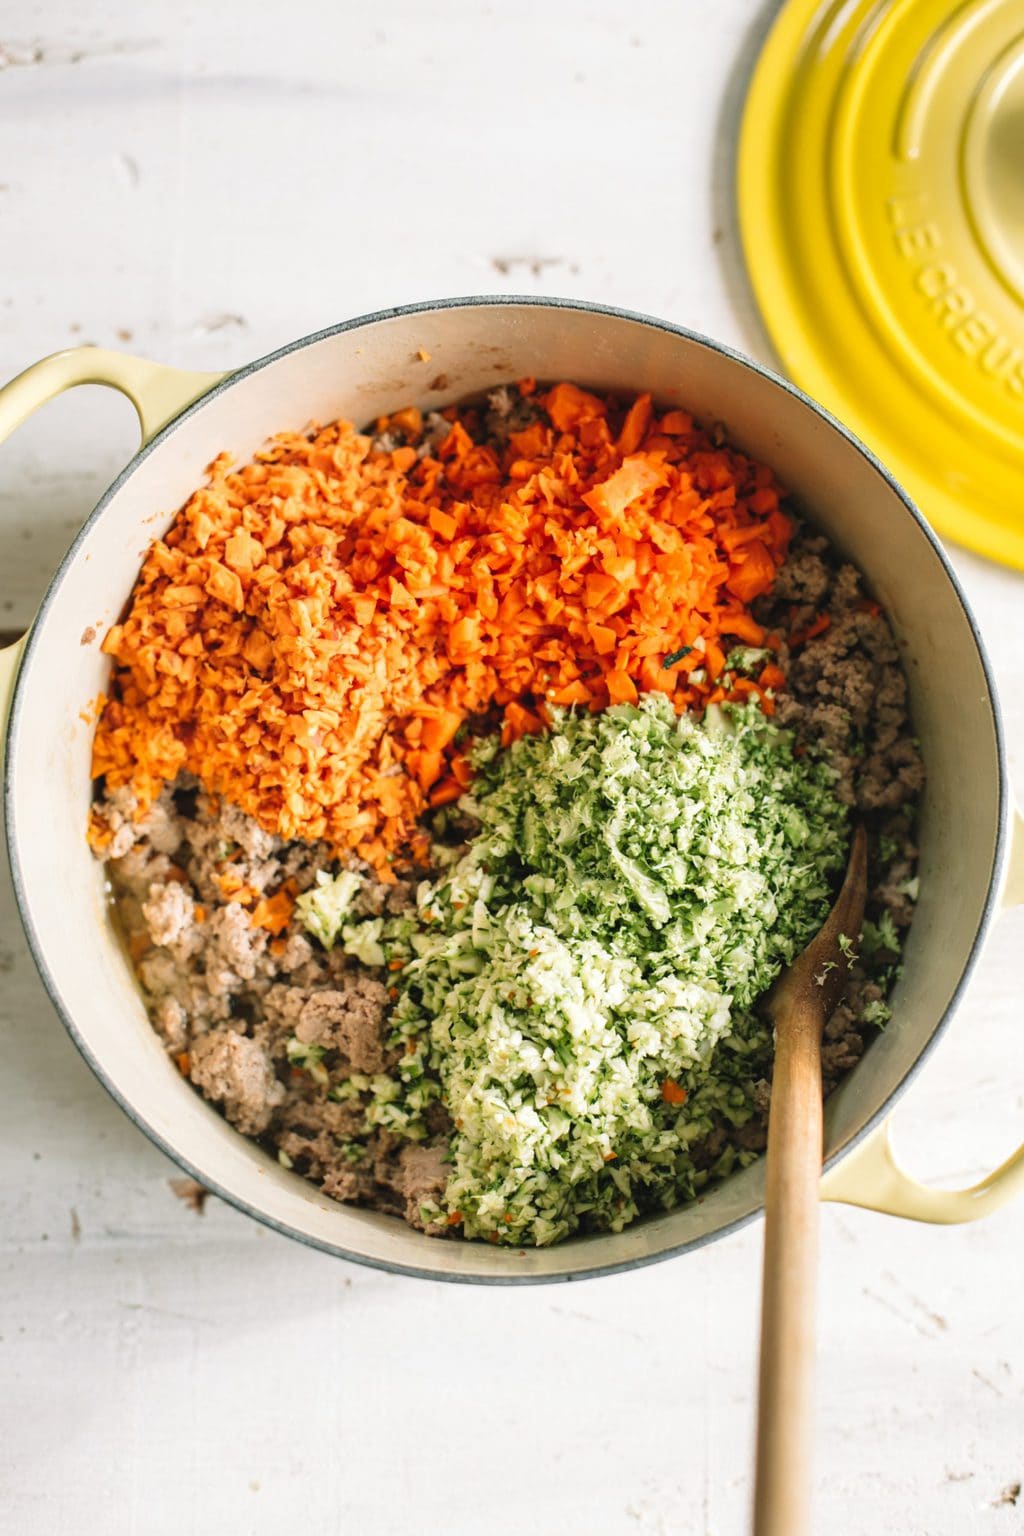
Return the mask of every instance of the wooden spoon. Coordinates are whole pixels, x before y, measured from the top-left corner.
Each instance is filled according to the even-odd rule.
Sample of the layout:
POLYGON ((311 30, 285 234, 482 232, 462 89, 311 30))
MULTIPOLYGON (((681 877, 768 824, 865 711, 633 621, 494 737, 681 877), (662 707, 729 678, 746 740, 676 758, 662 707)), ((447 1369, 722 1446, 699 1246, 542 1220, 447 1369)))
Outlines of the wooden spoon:
POLYGON ((839 941, 842 935, 855 943, 861 931, 867 888, 867 842, 862 825, 853 836, 847 871, 838 898, 821 930, 772 988, 765 1003, 775 1027, 776 1046, 770 1105, 767 1151, 758 1429, 753 1536, 809 1536, 819 1187, 823 1156, 821 1043, 824 1026, 837 1006, 847 978, 849 959, 839 941))

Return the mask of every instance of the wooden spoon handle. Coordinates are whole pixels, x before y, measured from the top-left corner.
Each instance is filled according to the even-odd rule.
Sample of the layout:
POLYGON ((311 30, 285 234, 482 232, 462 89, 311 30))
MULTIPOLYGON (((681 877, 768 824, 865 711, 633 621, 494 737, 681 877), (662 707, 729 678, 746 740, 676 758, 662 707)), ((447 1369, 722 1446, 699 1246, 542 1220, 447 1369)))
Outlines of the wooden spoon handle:
POLYGON ((753 1536, 809 1536, 812 1457, 819 1185, 823 1154, 821 1040, 820 1010, 797 1004, 784 1023, 779 1020, 770 1110, 767 1155, 758 1431, 753 1536))

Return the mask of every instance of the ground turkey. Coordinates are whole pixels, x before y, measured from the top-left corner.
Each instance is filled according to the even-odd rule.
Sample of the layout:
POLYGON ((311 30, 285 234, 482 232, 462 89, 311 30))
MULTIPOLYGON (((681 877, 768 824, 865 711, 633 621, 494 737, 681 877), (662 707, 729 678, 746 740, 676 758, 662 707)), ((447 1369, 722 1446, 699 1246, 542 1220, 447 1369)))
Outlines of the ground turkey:
POLYGON ((227 1117, 244 1134, 257 1137, 267 1130, 274 1112, 285 1100, 285 1088, 277 1079, 267 1052, 256 1042, 230 1028, 214 1028, 196 1040, 191 1049, 190 1077, 208 1099, 222 1106, 227 1117))

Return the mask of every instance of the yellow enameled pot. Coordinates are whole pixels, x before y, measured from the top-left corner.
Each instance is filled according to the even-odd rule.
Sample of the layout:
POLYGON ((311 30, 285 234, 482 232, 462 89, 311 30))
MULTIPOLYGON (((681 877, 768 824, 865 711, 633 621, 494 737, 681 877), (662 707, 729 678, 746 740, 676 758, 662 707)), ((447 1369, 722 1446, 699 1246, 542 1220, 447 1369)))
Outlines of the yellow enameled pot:
POLYGON ((439 406, 526 374, 630 393, 645 390, 723 424, 740 447, 771 464, 824 531, 862 570, 889 616, 903 653, 927 774, 920 829, 920 899, 890 1024, 828 1102, 824 1196, 934 1222, 964 1221, 996 1207, 1024 1184, 1024 1151, 970 1191, 948 1192, 921 1187, 899 1169, 890 1154, 885 1118, 951 1017, 994 916, 1003 903, 1024 901, 1024 837, 1007 782, 998 705, 980 637, 963 593, 929 527, 880 463, 836 421, 786 382, 723 346, 655 319, 567 301, 471 298, 409 307, 335 326, 226 376, 185 373, 97 349, 80 349, 44 359, 0 391, 0 439, 56 393, 80 383, 105 383, 129 395, 138 409, 144 444, 88 518, 57 571, 28 636, 0 658, 0 713, 6 716, 5 825, 17 899, 31 950, 56 1009, 91 1068, 138 1126, 187 1171, 238 1208, 282 1232, 334 1254, 414 1275, 477 1282, 539 1281, 608 1273, 687 1251, 728 1232, 760 1211, 764 1178, 759 1164, 734 1174, 698 1202, 614 1233, 527 1252, 427 1238, 392 1218, 335 1204, 235 1132, 180 1076, 161 1048, 109 919, 102 872, 85 843, 92 728, 81 714, 106 684, 107 661, 82 635, 114 621, 131 591, 143 549, 163 530, 221 450, 245 462, 271 433, 341 416, 362 422, 410 401, 439 406))

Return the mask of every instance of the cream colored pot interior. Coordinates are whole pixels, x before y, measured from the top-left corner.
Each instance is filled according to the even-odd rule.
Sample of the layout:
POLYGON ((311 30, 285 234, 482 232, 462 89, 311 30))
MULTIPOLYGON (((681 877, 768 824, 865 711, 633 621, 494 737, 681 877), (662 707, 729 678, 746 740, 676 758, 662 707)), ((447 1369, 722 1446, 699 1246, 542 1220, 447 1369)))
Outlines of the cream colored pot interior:
POLYGON ((218 451, 245 461, 271 433, 343 416, 362 423, 410 401, 437 406, 525 374, 626 391, 644 390, 724 424, 735 442, 773 466, 826 532, 866 573, 903 646, 928 776, 921 833, 921 895, 891 1024, 830 1103, 826 1130, 830 1155, 854 1139, 899 1089, 950 1007, 984 922, 1000 835, 1000 761, 989 687, 970 623, 936 551, 901 499, 867 457, 809 405, 740 361, 690 337, 624 317, 568 308, 494 304, 447 307, 383 318, 313 340, 231 381, 166 430, 120 482, 85 531, 44 607, 20 676, 9 750, 11 836, 20 895, 36 954, 74 1034, 119 1099, 173 1154, 228 1197, 279 1227, 329 1249, 390 1266, 465 1279, 540 1278, 618 1268, 710 1237, 759 1209, 763 1179, 758 1166, 731 1178, 699 1203, 616 1235, 572 1241, 550 1250, 521 1253, 425 1238, 394 1220, 333 1204, 239 1136, 187 1086, 160 1049, 107 916, 102 874, 85 845, 91 728, 80 714, 104 687, 107 668, 96 644, 82 641, 91 628, 101 635, 121 611, 149 541, 163 531, 218 451))

